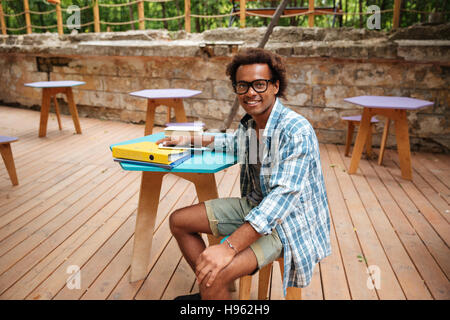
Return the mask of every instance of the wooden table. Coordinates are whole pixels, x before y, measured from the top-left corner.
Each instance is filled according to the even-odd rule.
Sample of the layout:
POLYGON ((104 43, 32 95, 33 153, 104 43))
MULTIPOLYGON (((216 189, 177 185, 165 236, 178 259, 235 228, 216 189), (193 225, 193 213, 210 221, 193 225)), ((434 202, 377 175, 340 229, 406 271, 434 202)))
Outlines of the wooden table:
MULTIPOLYGON (((199 203, 211 199, 218 198, 216 182, 214 173, 218 172, 236 163, 236 157, 223 153, 217 153, 209 151, 195 153, 191 158, 171 170, 148 166, 125 163, 119 163, 124 170, 137 171, 142 171, 142 175, 141 182, 134 239, 134 244, 131 264, 130 281, 132 282, 144 279, 147 275, 149 271, 150 256, 154 226, 157 213, 162 182, 164 175, 171 173, 194 183, 196 190, 199 203)), ((164 137, 164 132, 112 145, 111 146, 129 143, 135 143, 143 141, 156 141, 164 137)), ((216 243, 218 241, 213 237, 209 237, 210 242, 216 243)))
POLYGON ((5 164, 8 173, 10 178, 13 185, 18 185, 18 180, 13 157, 11 148, 10 143, 12 143, 19 140, 16 137, 0 136, 0 152, 5 164))
POLYGON ((72 91, 72 87, 83 85, 86 82, 78 81, 43 81, 41 82, 26 83, 25 86, 36 88, 42 88, 43 90, 41 110, 40 118, 39 137, 45 137, 46 135, 48 118, 51 101, 53 99, 60 131, 62 129, 58 104, 56 98, 56 94, 61 93, 66 94, 70 113, 71 113, 77 135, 82 133, 77 110, 72 91))
POLYGON ((201 93, 202 91, 185 89, 149 89, 129 93, 130 95, 148 99, 145 131, 145 135, 151 135, 154 124, 155 112, 156 107, 162 105, 168 107, 167 118, 166 122, 170 122, 171 112, 171 108, 174 108, 176 120, 178 122, 187 122, 187 118, 185 112, 182 99, 195 96, 201 93))
MULTIPOLYGON (((388 133, 390 120, 393 120, 395 124, 395 132, 402 178, 412 181, 412 173, 410 147, 409 139, 408 124, 406 112, 409 110, 414 110, 433 105, 433 102, 411 98, 403 97, 375 96, 359 96, 345 99, 344 101, 364 107, 360 126, 355 143, 352 155, 350 166, 348 173, 352 174, 356 172, 361 158, 364 146, 367 142, 368 133, 370 129, 370 121, 373 116, 378 115, 385 116, 387 119, 383 134, 380 150, 384 150, 388 133)), ((379 158, 382 160, 382 153, 379 158)))

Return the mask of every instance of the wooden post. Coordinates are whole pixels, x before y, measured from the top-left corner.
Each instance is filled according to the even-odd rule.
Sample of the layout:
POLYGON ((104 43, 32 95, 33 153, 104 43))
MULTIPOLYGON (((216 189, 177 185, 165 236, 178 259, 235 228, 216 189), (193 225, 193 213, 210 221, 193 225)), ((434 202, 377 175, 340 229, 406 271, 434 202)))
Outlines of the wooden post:
POLYGON ((144 3, 142 0, 138 2, 138 10, 139 26, 139 30, 144 30, 145 28, 145 20, 144 7, 144 3))
POLYGON ((29 2, 28 0, 24 0, 24 6, 25 14, 26 26, 27 34, 31 34, 32 33, 31 22, 29 8, 29 2))
POLYGON ((246 20, 246 0, 240 0, 240 26, 241 28, 245 28, 246 20))
POLYGON ((400 18, 401 0, 395 0, 394 5, 393 22, 393 29, 397 29, 399 26, 400 18))
POLYGON ((93 6, 94 24, 94 31, 97 33, 101 32, 100 31, 100 22, 99 11, 98 0, 94 0, 93 6))
MULTIPOLYGON (((308 23, 309 27, 314 27, 314 14, 309 14, 308 17, 308 23)), ((309 11, 314 11, 314 0, 309 0, 309 11)))
POLYGON ((191 5, 190 0, 185 0, 185 31, 189 33, 191 32, 191 16, 190 18, 191 12, 191 5))
POLYGON ((7 34, 6 25, 5 21, 4 16, 3 10, 1 2, 0 3, 0 22, 3 36, 7 34))
POLYGON ((63 30, 63 24, 62 15, 61 6, 60 4, 56 4, 56 8, 57 24, 58 34, 61 35, 64 33, 63 30))

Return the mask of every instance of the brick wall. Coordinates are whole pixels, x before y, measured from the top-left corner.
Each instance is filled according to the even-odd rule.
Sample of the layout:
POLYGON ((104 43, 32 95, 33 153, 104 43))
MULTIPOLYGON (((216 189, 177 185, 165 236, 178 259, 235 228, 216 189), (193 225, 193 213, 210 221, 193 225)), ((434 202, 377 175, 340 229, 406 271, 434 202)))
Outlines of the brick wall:
MULTIPOLYGON (((202 94, 184 101, 188 118, 206 122, 209 128, 219 128, 228 114, 235 97, 224 69, 234 53, 241 48, 255 45, 264 33, 263 29, 228 29, 209 31, 202 34, 169 33, 165 31, 134 32, 96 35, 59 36, 55 35, 0 36, 0 104, 38 109, 42 99, 40 90, 24 87, 23 83, 46 80, 85 80, 86 85, 73 89, 80 116, 135 122, 145 122, 146 101, 129 95, 133 91, 154 88, 185 88, 201 90, 202 94)), ((344 143, 346 129, 339 117, 361 113, 361 109, 343 101, 346 97, 365 95, 405 96, 434 101, 434 106, 408 113, 412 149, 442 152, 449 152, 450 140, 448 91, 450 80, 449 40, 443 39, 418 39, 414 29, 391 34, 373 31, 345 29, 328 29, 276 28, 271 40, 266 47, 284 56, 288 67, 289 85, 285 104, 305 117, 312 123, 321 142, 332 143, 344 143)), ((164 124, 166 108, 158 107, 156 124, 164 124)), ((374 137, 374 145, 379 144, 383 125, 381 121, 374 137)), ((69 112, 62 95, 59 99, 63 114, 69 112)), ((231 127, 235 127, 243 113, 241 108, 231 127)), ((396 144, 392 134, 388 141, 388 147, 396 144)))

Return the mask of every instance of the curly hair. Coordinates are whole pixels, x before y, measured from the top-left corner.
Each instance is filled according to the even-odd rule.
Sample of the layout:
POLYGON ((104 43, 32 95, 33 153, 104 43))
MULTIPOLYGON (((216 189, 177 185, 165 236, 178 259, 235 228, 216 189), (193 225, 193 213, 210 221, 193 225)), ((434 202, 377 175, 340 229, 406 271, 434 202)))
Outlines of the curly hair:
POLYGON ((240 52, 234 56, 230 64, 227 65, 226 73, 229 77, 234 86, 236 83, 236 74, 238 69, 241 65, 260 64, 267 64, 271 72, 272 80, 279 81, 279 90, 276 96, 279 97, 285 97, 286 90, 288 81, 287 82, 286 69, 283 60, 280 56, 270 51, 259 48, 250 48, 240 52))

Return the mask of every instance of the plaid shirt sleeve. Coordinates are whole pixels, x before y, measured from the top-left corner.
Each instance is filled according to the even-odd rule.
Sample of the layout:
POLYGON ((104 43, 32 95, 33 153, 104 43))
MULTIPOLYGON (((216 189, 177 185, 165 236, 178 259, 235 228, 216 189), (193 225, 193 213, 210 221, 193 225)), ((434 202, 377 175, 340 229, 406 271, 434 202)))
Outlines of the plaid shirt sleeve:
POLYGON ((293 210, 302 193, 309 185, 308 176, 308 169, 311 159, 311 150, 313 143, 311 135, 298 133, 293 135, 287 135, 281 138, 278 146, 274 147, 274 140, 272 143, 272 149, 269 167, 262 166, 261 170, 265 180, 269 182, 269 191, 260 204, 256 207, 246 216, 245 220, 251 224, 257 232, 264 235, 271 234, 273 229, 285 219, 293 210))

